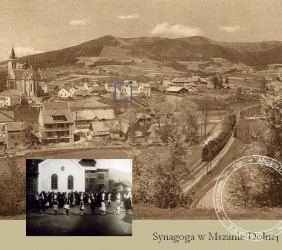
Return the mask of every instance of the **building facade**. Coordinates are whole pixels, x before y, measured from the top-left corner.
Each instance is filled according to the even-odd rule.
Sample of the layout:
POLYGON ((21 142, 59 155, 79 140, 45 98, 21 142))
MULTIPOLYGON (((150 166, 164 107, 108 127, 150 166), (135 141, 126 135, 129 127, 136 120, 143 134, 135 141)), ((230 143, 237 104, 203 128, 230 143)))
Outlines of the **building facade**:
POLYGON ((55 103, 48 102, 44 102, 39 114, 39 131, 41 136, 40 140, 44 143, 50 144, 55 143, 74 143, 74 121, 70 110, 67 102, 53 102, 55 103))
POLYGON ((58 96, 60 98, 72 98, 74 95, 68 90, 64 88, 63 87, 60 91, 59 89, 58 96))
POLYGON ((32 159, 28 159, 26 173, 27 173, 26 186, 26 191, 29 196, 35 193, 46 192, 69 192, 73 191, 82 192, 109 190, 109 169, 96 169, 96 161, 93 159, 84 159, 80 160, 66 159, 50 159, 46 160, 32 159))
POLYGON ((4 107, 17 105, 21 105, 22 97, 22 93, 20 91, 14 90, 6 90, 0 93, 0 107, 4 107))
POLYGON ((55 192, 69 192, 73 191, 84 192, 85 190, 85 182, 84 184, 85 173, 84 169, 79 163, 74 160, 68 159, 49 159, 51 160, 46 160, 38 164, 38 191, 39 193, 43 191, 48 192, 54 191, 55 192))
POLYGON ((85 191, 96 191, 100 192, 100 191, 104 190, 108 191, 110 186, 109 183, 109 169, 102 169, 96 168, 96 161, 93 159, 83 159, 79 161, 79 164, 84 167, 85 171, 85 191))
POLYGON ((7 122, 5 126, 5 133, 6 145, 7 149, 9 149, 19 147, 23 147, 31 143, 31 132, 26 123, 24 122, 7 122))

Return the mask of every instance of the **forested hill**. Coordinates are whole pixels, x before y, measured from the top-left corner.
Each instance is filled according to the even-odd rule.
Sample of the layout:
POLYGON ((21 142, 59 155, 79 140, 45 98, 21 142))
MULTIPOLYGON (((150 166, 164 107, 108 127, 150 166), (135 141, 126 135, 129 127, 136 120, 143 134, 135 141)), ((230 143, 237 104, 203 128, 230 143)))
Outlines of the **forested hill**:
POLYGON ((29 63, 37 67, 45 68, 76 64, 78 57, 96 57, 100 56, 107 57, 140 58, 144 58, 162 61, 181 61, 208 60, 212 58, 224 58, 234 62, 242 62, 258 68, 265 68, 268 64, 275 63, 282 63, 282 42, 276 41, 245 43, 231 43, 214 41, 204 37, 198 37, 177 38, 173 39, 169 38, 151 37, 129 38, 119 38, 111 36, 104 36, 72 47, 28 56, 20 58, 24 61, 26 58, 29 63))

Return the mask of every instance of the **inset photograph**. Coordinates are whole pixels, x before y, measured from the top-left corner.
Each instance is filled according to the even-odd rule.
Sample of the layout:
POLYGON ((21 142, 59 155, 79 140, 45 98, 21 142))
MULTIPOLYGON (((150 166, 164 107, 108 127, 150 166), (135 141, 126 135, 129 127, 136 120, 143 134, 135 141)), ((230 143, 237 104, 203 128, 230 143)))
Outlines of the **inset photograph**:
POLYGON ((132 159, 26 159, 26 236, 132 236, 132 159))

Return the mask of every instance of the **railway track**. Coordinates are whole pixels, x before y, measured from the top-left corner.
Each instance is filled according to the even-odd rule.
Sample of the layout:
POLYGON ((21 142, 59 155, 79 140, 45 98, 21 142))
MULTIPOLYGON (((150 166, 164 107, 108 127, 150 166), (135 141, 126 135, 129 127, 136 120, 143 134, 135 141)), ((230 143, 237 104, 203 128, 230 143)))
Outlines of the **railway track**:
POLYGON ((192 179, 194 177, 206 166, 207 163, 200 160, 200 161, 197 162, 194 166, 190 174, 192 179))
POLYGON ((183 193, 187 193, 199 180, 202 176, 203 169, 206 167, 207 163, 200 160, 192 167, 192 170, 190 174, 190 178, 189 181, 184 184, 184 186, 183 193))
MULTIPOLYGON (((184 188, 183 193, 187 193, 188 191, 192 190, 205 174, 201 169, 205 167, 207 162, 203 162, 199 161, 194 165, 195 169, 193 169, 192 173, 193 177, 192 178, 196 179, 193 183, 188 186, 184 188)), ((218 176, 209 176, 213 178, 211 179, 197 190, 197 194, 191 206, 196 207, 198 203, 199 203, 206 193, 208 191, 215 185, 218 176)), ((226 153, 229 149, 234 140, 235 139, 231 136, 228 141, 225 145, 223 149, 218 153, 212 161, 211 166, 211 170, 216 167, 219 161, 226 153)), ((243 109, 238 109, 232 112, 236 115, 236 125, 237 125, 239 121, 242 117, 241 116, 241 112, 250 109, 250 108, 258 106, 257 103, 256 105, 252 105, 243 109)), ((233 129, 233 135, 236 129, 236 126, 233 129)))

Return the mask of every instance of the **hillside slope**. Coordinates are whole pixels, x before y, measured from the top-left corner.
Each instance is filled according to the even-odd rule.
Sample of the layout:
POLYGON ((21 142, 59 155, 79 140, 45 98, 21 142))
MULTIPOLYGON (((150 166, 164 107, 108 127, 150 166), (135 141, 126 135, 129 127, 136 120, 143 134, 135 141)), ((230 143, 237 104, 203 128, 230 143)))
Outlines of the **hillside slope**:
POLYGON ((121 57, 128 58, 133 57, 151 59, 161 61, 183 61, 206 60, 216 57, 220 57, 233 62, 242 62, 262 69, 271 63, 282 63, 282 42, 277 41, 267 42, 245 43, 231 43, 214 41, 204 37, 193 37, 173 39, 168 38, 152 37, 128 38, 116 38, 112 36, 104 36, 75 46, 59 50, 53 51, 22 57, 23 60, 27 59, 27 61, 36 67, 49 68, 74 64, 78 61, 77 57, 121 57))

